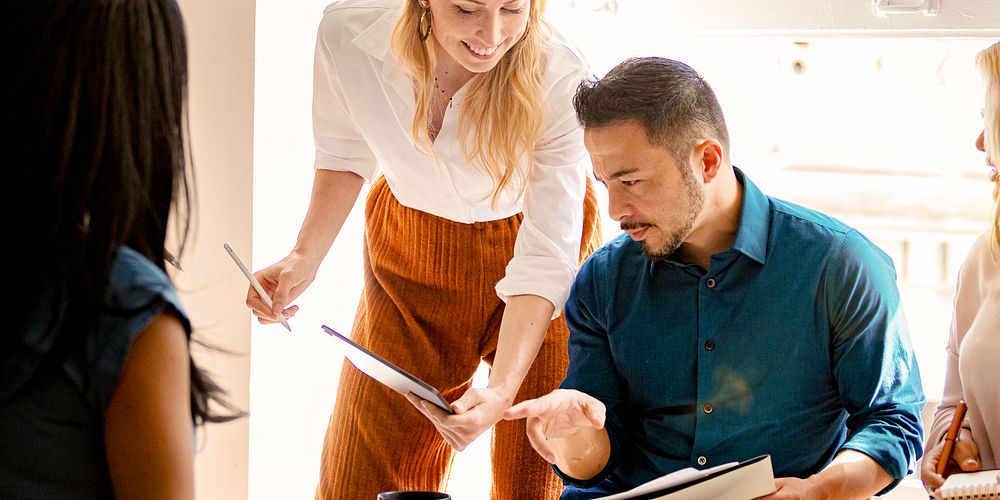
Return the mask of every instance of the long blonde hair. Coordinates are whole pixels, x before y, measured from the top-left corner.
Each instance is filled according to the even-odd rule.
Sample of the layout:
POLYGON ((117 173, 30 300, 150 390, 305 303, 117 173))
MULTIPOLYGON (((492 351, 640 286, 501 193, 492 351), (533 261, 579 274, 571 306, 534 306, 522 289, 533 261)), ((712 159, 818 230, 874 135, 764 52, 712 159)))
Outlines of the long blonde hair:
MULTIPOLYGON (((985 149, 995 165, 1000 166, 1000 41, 988 47, 977 54, 977 62, 986 84, 986 106, 984 120, 984 129, 985 149)), ((1000 196, 995 200, 996 204, 992 230, 995 244, 1000 248, 1000 196)))
MULTIPOLYGON (((471 164, 477 161, 493 180, 492 202, 495 207, 501 192, 518 185, 523 189, 534 158, 534 146, 540 135, 543 112, 542 80, 544 67, 543 46, 549 34, 549 27, 541 15, 546 0, 531 0, 526 32, 491 71, 473 76, 460 111, 460 141, 465 160, 471 164)), ((412 125, 412 134, 419 147, 434 155, 429 129, 431 105, 437 97, 433 87, 436 56, 433 30, 425 43, 418 36, 418 24, 422 10, 418 0, 407 0, 393 29, 391 41, 392 50, 403 69, 415 83, 416 109, 412 125)))

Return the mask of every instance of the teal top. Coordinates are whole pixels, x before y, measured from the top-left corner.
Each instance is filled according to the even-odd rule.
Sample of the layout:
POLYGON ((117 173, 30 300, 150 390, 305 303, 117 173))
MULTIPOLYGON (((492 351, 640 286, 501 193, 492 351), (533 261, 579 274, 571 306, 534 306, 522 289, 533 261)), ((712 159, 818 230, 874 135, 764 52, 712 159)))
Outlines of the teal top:
POLYGON ((52 324, 60 334, 74 325, 57 324, 66 305, 46 301, 36 306, 28 331, 22 332, 20 350, 8 362, 0 379, 0 465, 0 499, 114 499, 105 453, 103 415, 119 380, 132 342, 156 317, 164 313, 173 313, 180 318, 189 336, 192 327, 167 276, 150 261, 130 248, 122 246, 113 265, 106 294, 106 310, 100 314, 94 327, 80 334, 87 336, 58 365, 50 368, 30 362, 51 349, 54 338, 52 324))

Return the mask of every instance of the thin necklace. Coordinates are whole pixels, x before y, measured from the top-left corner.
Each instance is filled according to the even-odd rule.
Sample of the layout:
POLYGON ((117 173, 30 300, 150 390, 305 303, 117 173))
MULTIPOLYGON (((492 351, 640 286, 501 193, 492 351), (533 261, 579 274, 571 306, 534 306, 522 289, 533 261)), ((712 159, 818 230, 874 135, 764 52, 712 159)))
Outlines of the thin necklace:
POLYGON ((434 88, 440 91, 443 96, 447 98, 448 102, 447 106, 450 108, 452 104, 453 100, 451 95, 449 95, 439 84, 438 79, 435 75, 434 80, 434 88))

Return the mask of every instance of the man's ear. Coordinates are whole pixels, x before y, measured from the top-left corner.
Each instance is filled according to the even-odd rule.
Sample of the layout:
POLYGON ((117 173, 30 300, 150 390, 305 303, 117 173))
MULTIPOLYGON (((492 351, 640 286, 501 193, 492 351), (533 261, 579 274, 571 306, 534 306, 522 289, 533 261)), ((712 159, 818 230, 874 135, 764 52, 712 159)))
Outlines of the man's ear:
POLYGON ((719 172, 723 165, 723 150, 720 142, 714 139, 708 138, 702 140, 696 144, 692 154, 693 164, 702 169, 702 176, 706 184, 712 182, 719 172))

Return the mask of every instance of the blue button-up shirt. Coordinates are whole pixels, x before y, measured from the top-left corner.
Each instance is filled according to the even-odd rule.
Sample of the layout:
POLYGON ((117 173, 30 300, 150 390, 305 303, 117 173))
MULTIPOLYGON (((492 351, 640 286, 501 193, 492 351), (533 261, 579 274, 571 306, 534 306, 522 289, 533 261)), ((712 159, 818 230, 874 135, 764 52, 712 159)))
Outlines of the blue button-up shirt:
POLYGON ((765 195, 737 169, 744 193, 739 229, 732 248, 712 256, 707 272, 698 265, 670 260, 648 261, 639 244, 624 234, 598 250, 581 268, 565 311, 570 330, 569 370, 561 387, 580 390, 605 403, 612 454, 605 470, 587 482, 563 476, 566 482, 592 494, 569 487, 563 498, 581 498, 624 490, 684 467, 704 468, 770 453, 776 477, 806 477, 821 470, 840 450, 853 449, 868 455, 896 480, 906 475, 921 452, 922 429, 919 414, 924 402, 917 365, 908 337, 891 259, 856 230, 820 213, 765 195))

